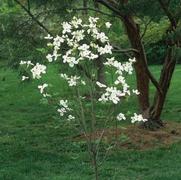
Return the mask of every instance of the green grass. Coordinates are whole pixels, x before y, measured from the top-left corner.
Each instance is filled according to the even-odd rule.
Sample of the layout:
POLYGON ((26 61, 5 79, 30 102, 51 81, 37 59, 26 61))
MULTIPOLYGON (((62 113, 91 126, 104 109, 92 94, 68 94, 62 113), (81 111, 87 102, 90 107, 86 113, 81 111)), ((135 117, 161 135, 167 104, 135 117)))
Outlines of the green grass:
MULTIPOLYGON (((58 119, 55 108, 45 104, 40 103, 40 96, 37 90, 37 86, 38 82, 26 83, 21 83, 17 72, 9 69, 1 69, 0 70, 0 180, 89 180, 93 179, 93 173, 90 167, 85 144, 73 142, 70 137, 76 135, 76 132, 71 125, 58 119), (5 81, 2 81, 3 77, 5 77, 5 81)), ((181 179, 181 168, 180 164, 181 160, 181 143, 177 143, 169 147, 146 151, 112 151, 106 159, 100 170, 100 179, 133 180, 137 179, 142 180, 177 180, 181 179)), ((173 78, 168 96, 163 113, 162 118, 167 120, 180 122, 181 118, 181 82, 180 80, 181 66, 177 66, 173 78)), ((65 96, 70 96, 68 90, 55 74, 56 69, 51 67, 48 74, 45 79, 53 84, 55 89, 65 96)), ((136 98, 133 98, 128 104, 123 106, 123 109, 129 108, 133 111, 136 110, 136 98)), ((159 66, 152 66, 151 69, 157 77, 159 74, 159 66)), ((129 80, 134 85, 134 77, 129 80)), ((150 91, 154 91, 153 86, 150 91)))

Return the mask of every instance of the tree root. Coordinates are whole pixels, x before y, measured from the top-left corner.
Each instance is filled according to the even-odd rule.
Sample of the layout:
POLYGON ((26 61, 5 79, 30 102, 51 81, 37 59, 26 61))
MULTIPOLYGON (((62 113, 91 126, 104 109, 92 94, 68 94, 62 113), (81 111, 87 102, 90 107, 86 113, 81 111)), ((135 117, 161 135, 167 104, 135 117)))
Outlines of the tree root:
POLYGON ((165 126, 165 125, 162 120, 158 119, 160 120, 157 120, 149 118, 148 121, 147 121, 142 124, 141 125, 140 127, 144 129, 151 130, 151 131, 155 131, 165 126))

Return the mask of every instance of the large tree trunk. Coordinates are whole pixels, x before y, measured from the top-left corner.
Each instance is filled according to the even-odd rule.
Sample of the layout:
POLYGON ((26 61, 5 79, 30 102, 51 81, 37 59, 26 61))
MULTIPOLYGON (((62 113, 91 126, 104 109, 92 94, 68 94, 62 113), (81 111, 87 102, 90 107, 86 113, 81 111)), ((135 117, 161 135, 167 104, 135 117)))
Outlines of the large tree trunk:
POLYGON ((147 59, 145 53, 145 52, 141 39, 139 29, 139 27, 135 22, 131 16, 124 16, 123 18, 123 22, 125 26, 128 36, 128 37, 133 48, 138 50, 138 53, 135 53, 136 60, 137 60, 135 64, 135 69, 137 81, 137 88, 140 93, 140 95, 138 96, 140 108, 143 114, 144 114, 145 111, 148 110, 149 106, 149 78, 146 71, 145 66, 147 66, 147 59))

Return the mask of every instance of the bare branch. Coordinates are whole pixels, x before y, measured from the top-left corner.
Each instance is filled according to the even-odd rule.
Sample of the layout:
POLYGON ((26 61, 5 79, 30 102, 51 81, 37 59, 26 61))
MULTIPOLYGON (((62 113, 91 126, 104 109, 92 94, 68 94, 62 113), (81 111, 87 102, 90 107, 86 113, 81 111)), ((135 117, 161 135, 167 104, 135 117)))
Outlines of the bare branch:
POLYGON ((172 13, 170 12, 168 6, 170 5, 168 5, 161 0, 158 0, 159 3, 161 7, 165 13, 169 20, 173 28, 176 28, 177 24, 176 20, 172 13))
POLYGON ((94 11, 104 15, 112 17, 116 17, 120 18, 121 17, 115 14, 112 14, 106 13, 100 10, 92 8, 74 8, 70 10, 77 11, 83 10, 84 11, 85 10, 94 11))
POLYGON ((117 14, 118 17, 122 18, 123 15, 121 13, 117 8, 117 3, 116 5, 115 1, 101 0, 97 0, 97 2, 98 2, 105 6, 109 9, 111 10, 116 14, 117 14))
POLYGON ((24 11, 27 12, 27 13, 37 24, 49 34, 52 35, 52 33, 38 20, 26 7, 22 4, 20 4, 22 3, 17 0, 13 0, 18 4, 19 4, 24 11))
POLYGON ((126 53, 133 52, 137 53, 140 52, 136 49, 132 48, 123 49, 117 46, 113 45, 112 44, 113 48, 114 53, 115 52, 126 53))
POLYGON ((152 18, 146 23, 145 24, 144 30, 141 36, 141 38, 142 40, 145 35, 148 28, 148 27, 152 21, 152 18))
MULTIPOLYGON (((119 18, 121 17, 116 14, 110 14, 102 11, 98 9, 87 7, 88 8, 82 7, 78 8, 70 8, 70 10, 75 11, 84 11, 88 10, 89 11, 93 11, 101 14, 107 16, 111 17, 115 17, 119 18)), ((45 11, 44 13, 48 13, 52 12, 55 13, 59 13, 61 9, 62 10, 65 10, 66 8, 67 7, 63 8, 51 9, 45 11)), ((69 8, 68 6, 67 10, 69 8)))
POLYGON ((30 0, 27 0, 28 8, 29 12, 30 10, 30 0))
POLYGON ((163 93, 163 92, 159 83, 154 77, 148 68, 148 66, 146 66, 146 71, 148 75, 148 76, 152 83, 156 88, 161 97, 162 97, 163 93))

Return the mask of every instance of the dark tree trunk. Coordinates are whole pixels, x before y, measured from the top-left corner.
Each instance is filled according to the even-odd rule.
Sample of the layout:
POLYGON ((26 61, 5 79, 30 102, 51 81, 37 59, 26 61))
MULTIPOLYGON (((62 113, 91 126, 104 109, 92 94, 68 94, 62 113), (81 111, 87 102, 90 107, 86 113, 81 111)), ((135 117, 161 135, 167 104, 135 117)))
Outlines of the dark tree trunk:
POLYGON ((169 88, 173 73, 175 68, 176 62, 176 58, 174 52, 175 52, 174 47, 168 47, 167 53, 165 59, 165 60, 161 73, 159 83, 162 90, 162 95, 159 94, 158 91, 155 93, 154 101, 152 106, 150 109, 150 111, 148 119, 149 121, 145 123, 144 127, 151 129, 159 128, 159 127, 163 126, 163 124, 160 118, 164 105, 166 98, 167 93, 169 88))
POLYGON ((135 69, 137 81, 137 88, 140 93, 140 95, 138 96, 140 108, 142 112, 142 113, 149 109, 149 78, 146 71, 145 66, 147 66, 147 59, 145 53, 145 52, 141 39, 139 29, 139 27, 135 22, 131 16, 124 16, 123 18, 123 22, 125 26, 128 36, 128 37, 133 48, 138 50, 138 53, 135 53, 136 60, 137 60, 135 64, 135 69))
POLYGON ((100 58, 96 59, 97 73, 97 81, 98 81, 103 84, 106 84, 105 79, 105 73, 104 68, 103 59, 99 57, 100 58))
MULTIPOLYGON (((103 84, 107 83, 104 81, 106 81, 105 78, 104 63, 103 65, 104 62, 102 58, 100 57, 96 59, 97 73, 97 81, 98 81, 103 84)), ((99 3, 96 1, 94 1, 94 5, 95 9, 99 10, 99 3)), ((99 14, 96 13, 95 15, 97 16, 99 14)))

